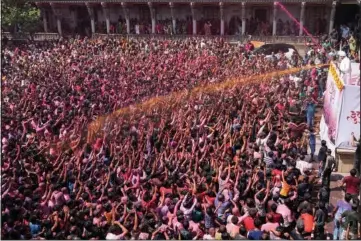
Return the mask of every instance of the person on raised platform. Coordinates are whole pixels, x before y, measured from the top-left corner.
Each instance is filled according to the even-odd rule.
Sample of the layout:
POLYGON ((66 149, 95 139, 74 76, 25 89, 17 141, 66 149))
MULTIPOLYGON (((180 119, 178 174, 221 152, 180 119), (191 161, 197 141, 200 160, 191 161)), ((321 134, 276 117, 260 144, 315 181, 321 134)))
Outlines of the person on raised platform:
POLYGON ((340 75, 344 83, 348 83, 351 77, 351 62, 349 58, 347 57, 345 52, 343 51, 339 51, 338 54, 341 60, 339 65, 338 66, 339 72, 340 70, 340 75))

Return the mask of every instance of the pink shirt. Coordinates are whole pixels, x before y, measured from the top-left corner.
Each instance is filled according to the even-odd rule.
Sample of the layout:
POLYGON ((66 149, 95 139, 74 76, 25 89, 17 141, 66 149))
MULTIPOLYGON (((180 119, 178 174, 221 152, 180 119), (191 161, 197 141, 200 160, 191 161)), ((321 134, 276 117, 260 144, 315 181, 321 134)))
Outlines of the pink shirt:
POLYGON ((281 205, 278 205, 276 212, 277 213, 281 214, 284 220, 284 223, 287 228, 293 220, 292 214, 290 209, 284 204, 279 204, 281 205))
POLYGON ((190 222, 189 220, 189 225, 192 231, 192 232, 197 233, 198 233, 199 229, 199 224, 194 222, 191 220, 190 222))
POLYGON ((227 231, 233 239, 234 238, 235 238, 238 233, 239 235, 239 226, 235 225, 232 223, 228 223, 226 226, 227 231))
POLYGON ((258 152, 254 152, 254 159, 261 159, 261 154, 258 152))
POLYGON ((262 231, 270 232, 271 230, 275 230, 279 225, 280 224, 276 223, 267 222, 267 223, 262 225, 261 230, 262 231))
POLYGON ((64 201, 65 203, 64 194, 60 191, 54 191, 52 195, 52 198, 51 198, 55 204, 56 205, 61 205, 59 206, 63 205, 64 201))
POLYGON ((50 213, 50 209, 46 203, 44 202, 43 201, 40 205, 40 210, 42 211, 43 215, 44 216, 48 216, 50 213))

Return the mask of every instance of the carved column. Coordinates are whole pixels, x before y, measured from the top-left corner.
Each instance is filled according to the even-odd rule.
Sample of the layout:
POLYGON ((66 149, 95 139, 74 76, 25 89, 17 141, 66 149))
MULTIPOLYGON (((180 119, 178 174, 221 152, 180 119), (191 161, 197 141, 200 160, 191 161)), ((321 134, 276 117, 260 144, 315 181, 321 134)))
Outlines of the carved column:
POLYGON ((36 6, 40 9, 43 22, 44 33, 45 31, 47 34, 48 30, 47 15, 46 7, 45 9, 41 4, 42 3, 36 2, 36 6))
POLYGON ((197 22, 195 14, 195 3, 193 2, 190 3, 192 17, 193 33, 193 35, 196 35, 197 33, 197 22))
POLYGON ((222 35, 223 36, 225 31, 224 16, 224 6, 223 2, 221 2, 219 3, 220 11, 220 21, 221 25, 220 28, 220 35, 222 35))
POLYGON ((277 17, 276 19, 277 15, 277 2, 274 2, 273 9, 273 29, 272 33, 274 37, 277 33, 277 17))
POLYGON ((93 35, 95 32, 95 18, 94 9, 92 5, 87 2, 85 4, 87 8, 91 23, 91 31, 93 35))
POLYGON ((47 15, 47 11, 44 9, 42 9, 42 13, 43 23, 44 30, 47 34, 48 30, 47 15))
POLYGON ((103 2, 101 2, 102 8, 103 6, 103 11, 106 21, 106 26, 107 34, 111 33, 110 32, 110 12, 109 5, 107 3, 103 2))
POLYGON ((61 13, 61 9, 54 3, 50 3, 50 5, 54 14, 56 18, 58 34, 61 36, 62 36, 62 31, 61 18, 62 20, 61 13))
POLYGON ((241 15, 242 19, 242 35, 245 35, 246 31, 246 5, 245 7, 246 3, 244 2, 242 2, 242 7, 241 11, 242 10, 241 12, 242 16, 241 15))
POLYGON ((335 1, 332 2, 332 7, 330 16, 329 29, 329 33, 330 35, 332 31, 334 26, 334 17, 335 19, 336 6, 337 2, 335 1))
POLYGON ((300 21, 299 37, 300 36, 302 36, 303 35, 304 21, 305 8, 306 2, 302 2, 301 5, 300 21))
POLYGON ((241 16, 242 20, 242 33, 240 34, 245 35, 246 33, 246 2, 242 2, 241 16))
POLYGON ((123 11, 125 18, 126 22, 127 34, 130 34, 130 24, 129 13, 129 9, 124 1, 123 3, 122 1, 121 6, 122 4, 123 11))
POLYGON ((156 23, 155 14, 155 10, 153 5, 152 2, 148 2, 148 5, 150 10, 151 18, 152 30, 152 34, 155 34, 156 23))
POLYGON ((174 14, 174 4, 175 3, 171 2, 169 4, 171 12, 172 24, 173 33, 176 34, 176 20, 174 14))

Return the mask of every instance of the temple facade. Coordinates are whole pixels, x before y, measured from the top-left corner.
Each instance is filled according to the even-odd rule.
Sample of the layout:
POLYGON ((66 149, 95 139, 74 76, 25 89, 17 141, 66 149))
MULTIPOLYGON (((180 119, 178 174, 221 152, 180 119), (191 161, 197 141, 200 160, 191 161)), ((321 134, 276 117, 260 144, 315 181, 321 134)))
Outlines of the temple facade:
POLYGON ((314 35, 329 33, 335 26, 335 17, 338 1, 330 0, 284 0, 279 2, 260 0, 207 0, 190 2, 185 0, 170 0, 166 2, 161 0, 135 0, 131 1, 115 0, 98 1, 94 0, 37 0, 36 5, 41 9, 42 15, 44 32, 55 32, 61 35, 72 33, 83 33, 89 35, 97 33, 110 34, 182 34, 205 35, 263 35, 284 36, 288 35, 301 36, 310 33, 314 35))

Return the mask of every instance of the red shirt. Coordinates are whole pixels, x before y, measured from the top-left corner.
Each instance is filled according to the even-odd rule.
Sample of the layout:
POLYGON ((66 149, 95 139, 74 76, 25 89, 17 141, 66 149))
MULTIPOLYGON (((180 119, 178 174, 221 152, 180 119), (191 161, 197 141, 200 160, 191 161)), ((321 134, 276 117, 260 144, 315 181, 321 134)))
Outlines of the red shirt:
POLYGON ((246 217, 243 221, 244 226, 248 232, 249 231, 255 229, 254 223, 254 219, 251 217, 246 217))
POLYGON ((303 220, 304 224, 304 231, 308 233, 312 232, 312 231, 314 224, 314 217, 311 215, 307 213, 305 213, 301 215, 301 219, 303 220))
POLYGON ((272 173, 274 176, 279 175, 281 176, 282 175, 282 171, 277 169, 273 169, 272 172, 272 173))
POLYGON ((271 213, 272 217, 273 217, 273 221, 277 223, 281 223, 282 219, 282 215, 278 213, 271 213))
POLYGON ((277 106, 276 107, 278 111, 282 113, 283 111, 284 113, 285 107, 285 106, 279 103, 275 105, 277 106))
POLYGON ((359 188, 361 180, 357 177, 348 176, 344 178, 344 182, 346 185, 346 193, 353 194, 359 194, 359 188))

